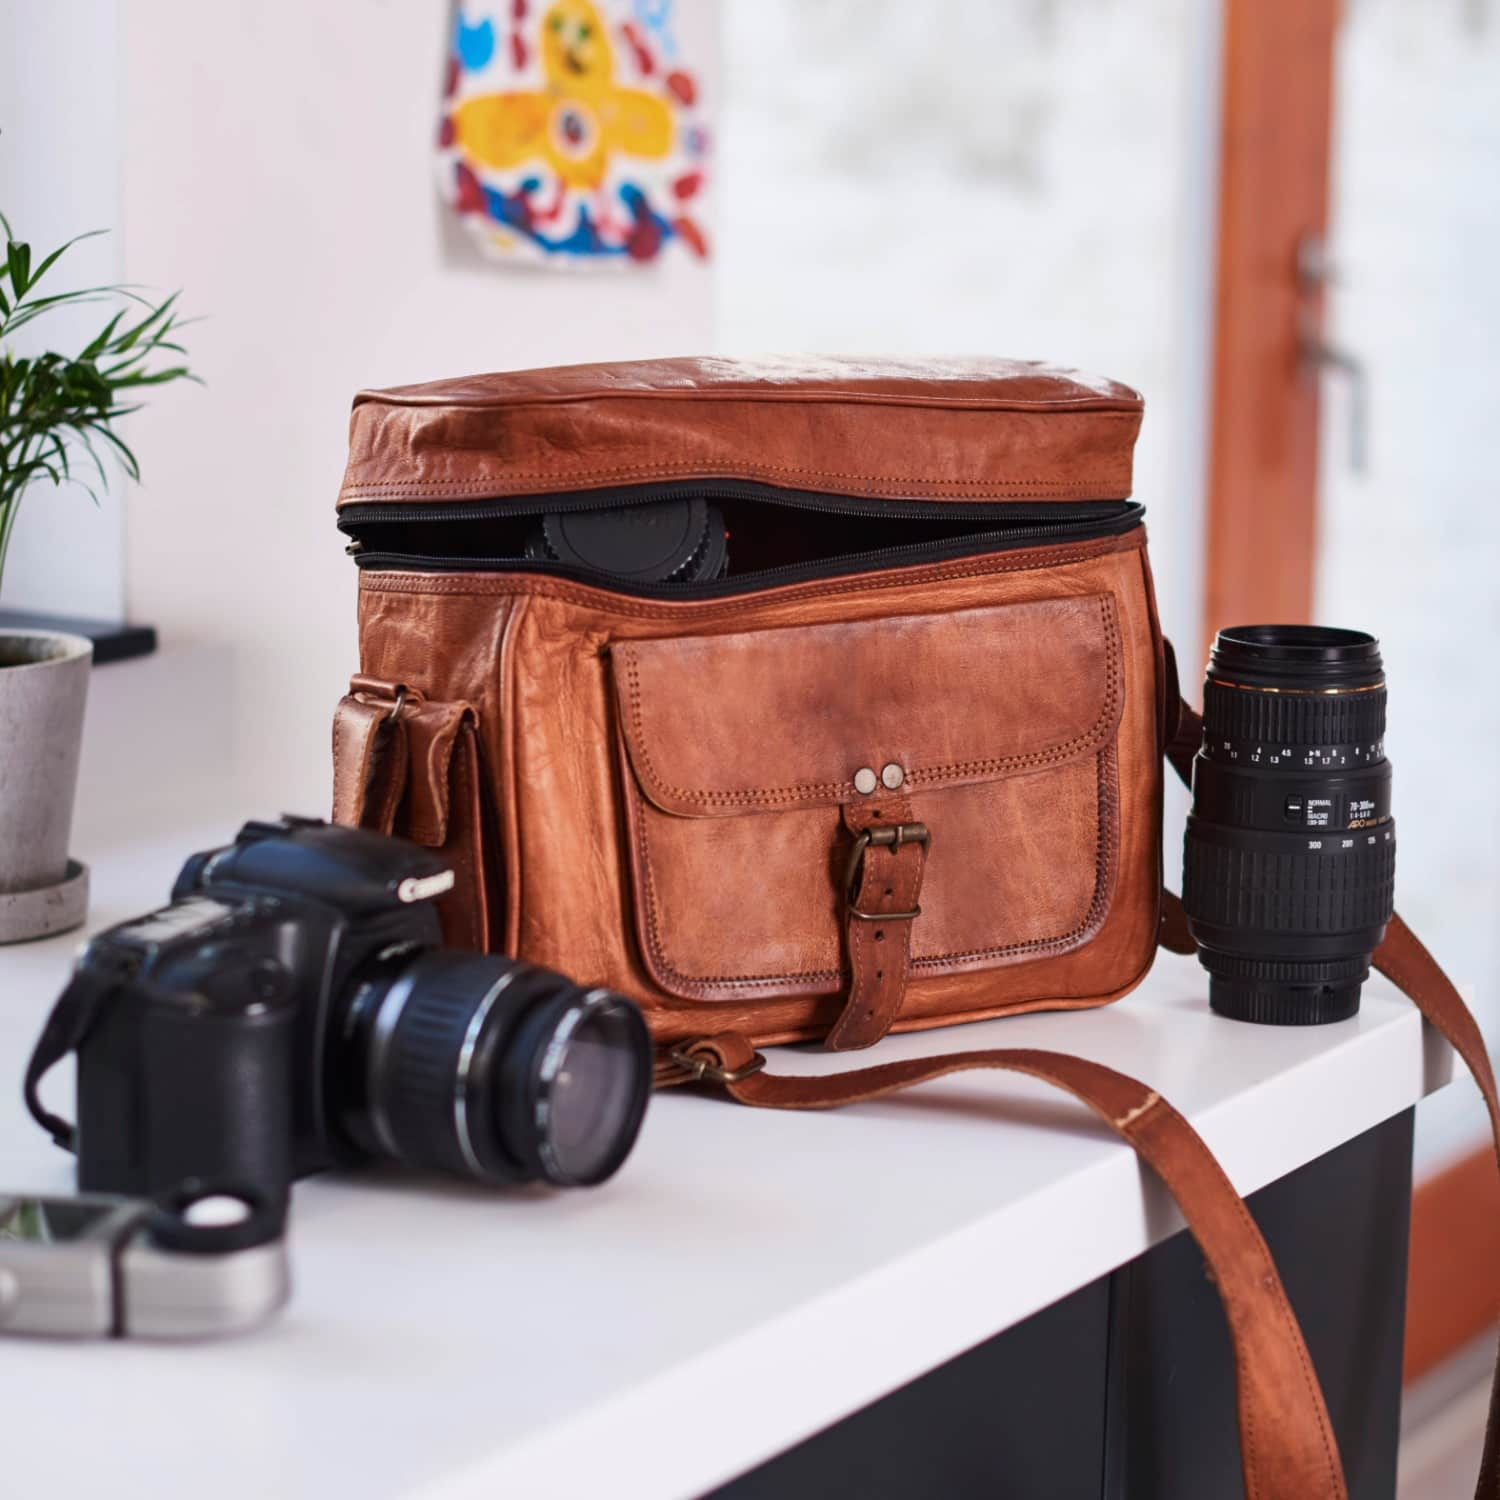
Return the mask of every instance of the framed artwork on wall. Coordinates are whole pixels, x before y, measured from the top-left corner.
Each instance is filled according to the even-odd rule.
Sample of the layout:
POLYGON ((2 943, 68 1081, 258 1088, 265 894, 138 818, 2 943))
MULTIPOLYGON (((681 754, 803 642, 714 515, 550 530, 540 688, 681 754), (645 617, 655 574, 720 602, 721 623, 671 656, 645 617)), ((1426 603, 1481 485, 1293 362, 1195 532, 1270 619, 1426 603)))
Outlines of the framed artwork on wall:
POLYGON ((502 261, 572 267, 645 264, 680 248, 701 258, 709 252, 702 221, 710 143, 697 72, 681 53, 671 0, 460 0, 455 6, 438 147, 439 185, 444 198, 487 253, 502 261))

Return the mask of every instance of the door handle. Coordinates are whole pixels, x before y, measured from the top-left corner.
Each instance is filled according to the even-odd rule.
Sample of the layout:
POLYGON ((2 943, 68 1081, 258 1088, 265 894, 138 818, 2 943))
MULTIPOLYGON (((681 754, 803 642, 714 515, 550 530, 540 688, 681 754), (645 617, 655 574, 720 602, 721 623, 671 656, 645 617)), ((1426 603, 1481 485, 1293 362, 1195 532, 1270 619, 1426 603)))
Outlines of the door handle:
POLYGON ((1320 234, 1305 235, 1298 247, 1297 272, 1301 298, 1298 311, 1298 356, 1301 364, 1318 376, 1329 370, 1344 377, 1348 386, 1349 461, 1352 472, 1362 475, 1368 471, 1368 428, 1369 382, 1366 361, 1348 348, 1325 337, 1321 324, 1320 292, 1328 285, 1338 283, 1339 275, 1328 259, 1325 242, 1320 234))

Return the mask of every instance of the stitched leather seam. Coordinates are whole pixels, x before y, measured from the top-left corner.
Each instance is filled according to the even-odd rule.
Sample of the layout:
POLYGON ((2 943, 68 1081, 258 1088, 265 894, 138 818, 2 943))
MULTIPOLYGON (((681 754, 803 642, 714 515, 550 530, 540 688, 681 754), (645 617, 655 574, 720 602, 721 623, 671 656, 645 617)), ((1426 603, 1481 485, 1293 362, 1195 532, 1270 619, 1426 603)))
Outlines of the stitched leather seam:
POLYGON ((986 958, 1004 956, 1025 951, 1068 951, 1096 933, 1108 913, 1111 882, 1115 861, 1115 847, 1111 801, 1117 776, 1117 753, 1113 743, 1100 753, 1097 782, 1098 812, 1095 827, 1095 858, 1096 880, 1090 905, 1077 927, 1057 937, 1031 940, 1018 944, 913 959, 913 968, 939 969, 986 958))
POLYGON ((530 600, 523 595, 508 598, 500 628, 498 659, 494 664, 499 695, 498 724, 494 729, 499 745, 497 774, 504 776, 504 802, 496 805, 497 820, 500 824, 499 851, 504 906, 502 916, 506 942, 502 951, 518 953, 524 903, 530 892, 523 884, 524 875, 521 780, 522 740, 521 716, 517 711, 517 640, 526 625, 530 600))
POLYGON ((335 712, 332 725, 332 749, 334 770, 333 806, 335 819, 339 815, 345 799, 344 790, 347 786, 348 771, 341 753, 345 715, 342 702, 335 712))
MULTIPOLYGON (((943 481, 914 478, 881 484, 866 476, 813 475, 804 473, 803 477, 846 479, 859 485, 858 491, 835 491, 841 497, 967 503, 1008 503, 1031 499, 1067 501, 1127 500, 1130 495, 1127 475, 1093 476, 1076 482, 1026 481, 943 481), (974 486, 965 492, 954 492, 954 485, 974 486)), ((340 491, 336 509, 347 503, 387 499, 416 503, 471 497, 501 501, 533 496, 540 498, 568 492, 566 488, 539 490, 496 489, 503 482, 498 478, 480 481, 372 481, 346 484, 340 491)), ((658 469, 563 475, 575 489, 580 481, 617 480, 646 483, 670 480, 673 476, 658 469)), ((680 482, 698 480, 711 485, 725 476, 693 466, 680 472, 680 482)), ((546 475, 506 475, 506 482, 512 479, 556 480, 555 471, 546 475)), ((755 481, 774 471, 733 477, 755 481)))
MULTIPOLYGON (((1077 927, 1063 934, 992 947, 911 959, 912 970, 936 970, 980 959, 1009 957, 1024 953, 1068 951, 1093 935, 1107 913, 1109 884, 1114 862, 1114 840, 1104 836, 1103 821, 1111 814, 1110 797, 1118 764, 1113 743, 1097 756, 1099 813, 1095 834, 1096 881, 1090 905, 1077 927)), ((730 985, 741 988, 763 988, 795 982, 828 982, 843 979, 843 969, 801 971, 768 976, 736 975, 693 976, 680 969, 665 953, 661 938, 655 879, 646 830, 646 818, 638 808, 633 815, 636 847, 644 877, 648 947, 654 968, 688 998, 704 998, 703 990, 730 985)))
POLYGON ((656 769, 646 742, 638 670, 634 654, 627 647, 621 653, 624 657, 629 688, 631 718, 636 730, 633 743, 627 739, 633 765, 635 760, 634 747, 638 742, 644 778, 656 792, 698 804, 724 803, 729 804, 762 801, 796 801, 831 795, 837 796, 853 790, 852 782, 845 781, 719 793, 680 788, 667 783, 656 769))
POLYGON ((1020 397, 967 397, 951 394, 924 396, 860 390, 836 386, 788 389, 728 384, 714 387, 635 387, 491 395, 467 400, 462 394, 411 396, 383 390, 358 391, 352 406, 379 405, 410 410, 505 411, 607 400, 770 402, 792 404, 858 404, 991 413, 1012 411, 1024 415, 1093 413, 1103 417, 1141 417, 1144 405, 1138 392, 1113 397, 1094 393, 1077 396, 1053 396, 1030 400, 1020 397))
POLYGON ((910 770, 906 779, 913 786, 934 785, 954 776, 963 777, 1038 768, 1053 764, 1080 751, 1103 743, 1117 719, 1120 701, 1122 646, 1113 596, 1101 595, 1097 601, 1105 634, 1107 668, 1105 698, 1099 717, 1089 729, 1068 742, 1045 751, 910 770))
POLYGON ((395 480, 346 482, 341 488, 340 499, 413 491, 435 495, 489 493, 497 499, 509 498, 517 492, 510 487, 516 482, 571 483, 587 480, 649 480, 659 475, 676 474, 709 482, 720 479, 754 479, 764 475, 790 476, 858 482, 869 495, 898 498, 911 493, 912 488, 956 492, 960 498, 1019 492, 1099 499, 1122 499, 1128 496, 1116 492, 1129 470, 1128 461, 1113 469, 1068 480, 1037 478, 994 479, 926 478, 915 475, 903 478, 853 471, 817 469, 804 466, 718 463, 708 459, 599 469, 522 471, 507 467, 490 478, 474 480, 395 480), (497 494, 495 485, 507 487, 497 494))
POLYGON ((839 582, 787 586, 785 591, 764 591, 743 595, 727 603, 686 601, 675 605, 658 605, 599 590, 585 590, 535 575, 521 574, 360 573, 360 590, 408 594, 487 597, 496 595, 541 596, 638 619, 701 623, 733 618, 774 598, 775 602, 795 602, 925 584, 1037 570, 1114 555, 1144 547, 1144 528, 1137 527, 1123 536, 1067 548, 1041 548, 1003 555, 1010 560, 962 567, 940 564, 913 570, 886 570, 839 582))
MULTIPOLYGON (((888 493, 892 484, 908 483, 966 490, 973 492, 996 489, 1041 488, 1068 493, 1075 492, 1091 483, 1091 475, 1069 481, 1034 477, 1003 479, 973 478, 922 478, 915 476, 900 480, 854 471, 816 469, 804 466, 749 464, 733 471, 710 460, 700 460, 580 470, 562 474, 555 468, 537 471, 520 471, 507 466, 502 470, 508 480, 542 480, 625 477, 677 472, 708 481, 737 479, 763 473, 794 474, 850 480, 884 487, 876 493, 888 493)), ((403 480, 355 481, 344 485, 344 492, 426 489, 439 490, 471 490, 494 484, 494 479, 458 480, 403 480)), ((512 498, 514 491, 495 496, 499 499, 512 498)), ((1111 495, 1097 498, 1120 499, 1128 497, 1111 495)))
MULTIPOLYGON (((1105 634, 1107 668, 1105 697, 1099 716, 1087 730, 1060 744, 1041 751, 907 770, 906 781, 911 786, 940 787, 955 777, 1007 774, 1021 770, 1034 770, 1057 764, 1103 742, 1116 718, 1120 683, 1120 644, 1112 597, 1104 594, 1096 600, 1105 634)), ((852 796, 855 790, 851 781, 791 784, 777 787, 737 789, 723 792, 681 787, 668 782, 656 766, 649 747, 636 657, 630 643, 619 649, 626 665, 631 717, 635 732, 629 743, 633 764, 638 750, 642 778, 658 796, 700 807, 721 807, 773 803, 783 804, 852 796)))

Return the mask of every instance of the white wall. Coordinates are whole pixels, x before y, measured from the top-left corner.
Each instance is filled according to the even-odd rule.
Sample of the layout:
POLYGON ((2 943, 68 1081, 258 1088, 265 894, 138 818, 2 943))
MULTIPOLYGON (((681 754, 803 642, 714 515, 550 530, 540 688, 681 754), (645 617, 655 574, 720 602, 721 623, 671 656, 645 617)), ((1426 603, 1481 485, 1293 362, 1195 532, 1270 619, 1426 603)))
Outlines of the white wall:
MULTIPOLYGON (((120 0, 5 0, 0 38, 0 206, 18 237, 33 244, 34 260, 76 234, 119 224, 121 74, 118 62, 120 0)), ((120 466, 104 458, 112 482, 97 507, 82 488, 36 485, 27 493, 12 541, 0 605, 101 618, 119 618, 124 600, 122 490, 120 466)), ((120 279, 123 247, 118 232, 76 245, 47 277, 45 292, 113 283, 120 279)), ((107 320, 111 309, 96 306, 62 311, 35 321, 15 339, 22 354, 53 348, 75 351, 107 320)))
MULTIPOLYGON (((238 735, 229 743, 215 705, 205 703, 193 753, 222 760, 246 813, 325 809, 329 797, 329 716, 355 665, 355 574, 333 525, 350 399, 356 388, 531 365, 700 351, 710 343, 709 270, 672 253, 657 267, 575 275, 502 269, 479 259, 436 202, 432 156, 448 27, 447 0, 235 0, 204 9, 174 0, 129 0, 123 21, 125 96, 122 142, 125 274, 184 291, 185 308, 205 318, 187 334, 206 388, 170 388, 130 425, 148 483, 129 503, 127 569, 130 615, 159 625, 165 640, 227 646, 238 735)), ((679 32, 711 86, 711 0, 679 0, 679 32)))

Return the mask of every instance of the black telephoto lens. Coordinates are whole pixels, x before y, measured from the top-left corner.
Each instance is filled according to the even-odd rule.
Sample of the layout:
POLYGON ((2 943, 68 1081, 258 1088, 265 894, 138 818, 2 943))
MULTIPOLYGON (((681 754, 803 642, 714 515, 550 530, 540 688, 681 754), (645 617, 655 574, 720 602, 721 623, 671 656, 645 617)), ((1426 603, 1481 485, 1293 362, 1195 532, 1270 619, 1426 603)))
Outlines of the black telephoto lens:
POLYGON ((1395 833, 1390 810, 1391 772, 1383 751, 1387 690, 1377 641, 1362 632, 1305 626, 1259 625, 1222 630, 1213 646, 1205 685, 1203 743, 1193 764, 1193 802, 1185 839, 1183 903, 1202 963, 1209 974, 1212 1009, 1235 1019, 1273 1024, 1314 1024, 1345 1019, 1358 1011, 1361 988, 1394 908, 1395 833))
POLYGON ((637 1137, 651 1086, 652 1058, 648 1031, 637 1007, 612 991, 583 988, 559 974, 518 960, 438 949, 402 949, 379 956, 353 984, 327 1051, 327 1088, 340 1133, 358 1152, 500 1185, 541 1179, 559 1186, 591 1185, 605 1180, 622 1164, 637 1137))

